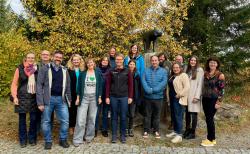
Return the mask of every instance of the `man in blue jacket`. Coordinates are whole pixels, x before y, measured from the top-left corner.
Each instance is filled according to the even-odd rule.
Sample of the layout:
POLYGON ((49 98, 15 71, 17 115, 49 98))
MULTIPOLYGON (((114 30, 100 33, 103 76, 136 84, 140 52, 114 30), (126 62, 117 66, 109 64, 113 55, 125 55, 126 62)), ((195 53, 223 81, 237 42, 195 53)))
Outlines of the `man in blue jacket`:
POLYGON ((155 133, 155 138, 160 138, 159 128, 160 120, 160 116, 162 104, 164 96, 164 90, 166 86, 168 77, 168 75, 167 71, 159 66, 159 60, 157 56, 153 54, 150 59, 151 63, 150 67, 146 69, 142 77, 142 85, 144 89, 144 105, 145 109, 144 124, 144 132, 143 136, 144 138, 148 138, 148 134, 150 130, 151 126, 153 127, 154 135, 155 133), (152 125, 151 124, 152 121, 152 125))

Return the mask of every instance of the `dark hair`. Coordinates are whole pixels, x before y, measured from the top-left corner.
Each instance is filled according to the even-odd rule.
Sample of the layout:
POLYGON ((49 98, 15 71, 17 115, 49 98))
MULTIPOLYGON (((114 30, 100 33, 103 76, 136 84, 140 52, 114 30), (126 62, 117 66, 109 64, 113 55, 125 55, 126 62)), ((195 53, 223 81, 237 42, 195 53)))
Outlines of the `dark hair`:
POLYGON ((111 66, 110 63, 110 57, 106 54, 100 59, 99 66, 100 67, 102 67, 102 62, 106 57, 108 60, 108 66, 106 67, 110 67, 111 66))
POLYGON ((219 70, 220 66, 220 62, 218 58, 216 57, 210 57, 206 62, 205 67, 205 71, 210 72, 209 62, 212 61, 213 61, 217 62, 217 66, 218 65, 216 69, 219 70))
POLYGON ((179 65, 180 69, 180 74, 183 73, 183 69, 181 64, 178 62, 173 62, 171 69, 171 73, 170 77, 174 76, 175 75, 173 70, 173 66, 176 64, 179 65))
POLYGON ((53 55, 58 54, 64 55, 62 51, 60 50, 55 50, 53 55))
POLYGON ((197 75, 197 70, 199 66, 199 61, 197 56, 194 55, 190 57, 188 62, 188 66, 186 72, 187 73, 189 73, 191 70, 192 76, 192 78, 190 79, 195 80, 197 75), (196 60, 196 64, 194 68, 194 70, 190 64, 190 62, 192 58, 195 58, 196 60))
POLYGON ((133 54, 132 51, 132 47, 137 46, 137 51, 136 56, 138 56, 141 50, 141 49, 138 45, 134 44, 130 46, 129 55, 129 56, 131 59, 133 54))
POLYGON ((165 58, 166 61, 167 59, 167 54, 163 52, 161 52, 158 54, 158 58, 162 56, 166 57, 165 58))
MULTIPOLYGON (((132 59, 130 59, 130 62, 129 60, 128 65, 132 62, 134 62, 135 64, 136 67, 136 64, 136 60, 132 59)), ((133 72, 136 72, 137 70, 137 68, 135 67, 135 68, 133 72)))

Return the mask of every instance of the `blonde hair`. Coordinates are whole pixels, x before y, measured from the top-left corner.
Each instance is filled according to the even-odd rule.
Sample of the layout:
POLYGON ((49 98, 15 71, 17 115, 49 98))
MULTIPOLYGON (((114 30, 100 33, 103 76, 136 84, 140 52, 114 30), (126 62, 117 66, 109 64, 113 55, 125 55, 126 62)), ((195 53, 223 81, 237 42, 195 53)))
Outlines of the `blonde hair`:
POLYGON ((78 57, 80 59, 80 63, 79 68, 82 72, 83 71, 85 70, 85 63, 82 57, 83 56, 81 56, 78 54, 73 54, 67 63, 67 67, 71 70, 75 69, 74 68, 73 63, 72 62, 74 57, 78 57))
POLYGON ((96 67, 96 63, 94 59, 95 58, 93 58, 89 57, 91 58, 86 58, 85 61, 87 69, 88 69, 87 64, 88 63, 91 61, 93 61, 94 65, 94 70, 96 67))

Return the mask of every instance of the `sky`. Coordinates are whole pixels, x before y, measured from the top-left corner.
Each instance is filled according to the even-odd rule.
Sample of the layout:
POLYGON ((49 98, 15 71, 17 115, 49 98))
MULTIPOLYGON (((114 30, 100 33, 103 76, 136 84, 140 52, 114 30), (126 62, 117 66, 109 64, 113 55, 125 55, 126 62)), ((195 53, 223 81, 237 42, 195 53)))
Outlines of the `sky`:
POLYGON ((24 13, 24 8, 21 2, 19 1, 21 0, 7 0, 7 4, 10 4, 10 6, 14 12, 20 15, 24 13))

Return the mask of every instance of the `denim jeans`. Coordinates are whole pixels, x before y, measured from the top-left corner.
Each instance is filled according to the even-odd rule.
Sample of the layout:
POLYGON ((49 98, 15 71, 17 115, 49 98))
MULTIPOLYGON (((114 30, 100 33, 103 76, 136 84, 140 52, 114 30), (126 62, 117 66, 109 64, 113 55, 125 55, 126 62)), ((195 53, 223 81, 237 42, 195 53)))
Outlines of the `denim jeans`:
POLYGON ((204 97, 202 98, 202 102, 204 113, 206 118, 207 130, 207 139, 211 141, 214 140, 215 140, 215 131, 214 116, 217 110, 215 108, 215 104, 217 100, 217 98, 210 98, 204 97))
POLYGON ((112 135, 113 137, 117 137, 118 119, 118 114, 120 117, 120 128, 121 136, 125 137, 126 131, 126 124, 128 108, 128 97, 110 97, 111 108, 111 112, 112 130, 112 135))
POLYGON ((183 125, 183 121, 184 107, 179 103, 179 99, 178 99, 174 97, 170 97, 170 104, 172 117, 173 119, 172 118, 175 133, 178 133, 176 134, 181 135, 182 133, 183 125))
POLYGON ((64 103, 61 96, 51 96, 49 105, 45 105, 45 108, 42 115, 42 126, 45 142, 52 142, 51 131, 51 114, 55 111, 57 117, 60 123, 59 139, 62 141, 63 140, 67 140, 68 135, 69 121, 69 116, 68 107, 66 103, 64 103))
POLYGON ((144 124, 144 132, 150 132, 150 130, 151 126, 152 126, 155 132, 159 132, 160 116, 161 112, 162 102, 163 101, 162 99, 154 100, 145 99, 144 105, 145 109, 144 124))
POLYGON ((96 118, 95 126, 95 130, 98 130, 99 126, 99 116, 101 112, 102 114, 102 131, 107 131, 108 129, 108 112, 110 109, 110 105, 106 104, 105 99, 105 97, 102 97, 102 102, 99 106, 98 104, 98 108, 96 118))
MULTIPOLYGON (((26 113, 19 113, 19 140, 21 144, 26 143, 27 141, 27 134, 26 117, 26 113)), ((36 112, 30 112, 30 125, 28 134, 28 138, 30 142, 32 141, 36 142, 37 137, 36 122, 36 112)))
POLYGON ((77 112, 76 124, 73 139, 73 143, 83 143, 83 137, 85 136, 86 141, 90 141, 94 138, 95 132, 95 122, 96 118, 97 108, 96 96, 94 95, 90 95, 88 96, 83 96, 83 98, 80 106, 78 107, 77 112))

